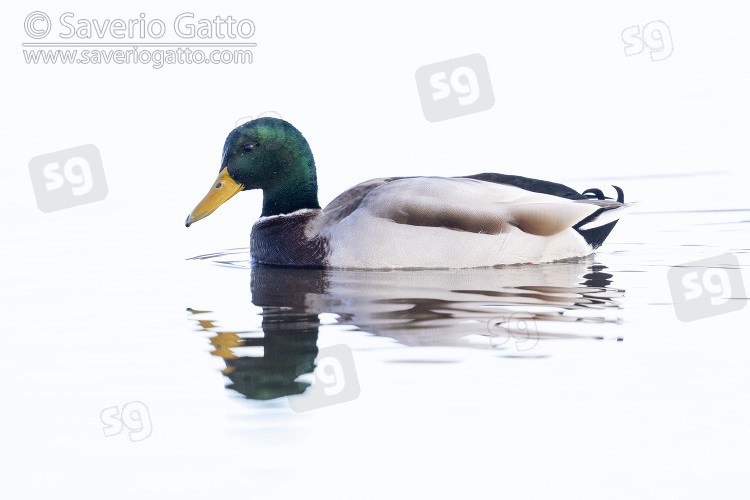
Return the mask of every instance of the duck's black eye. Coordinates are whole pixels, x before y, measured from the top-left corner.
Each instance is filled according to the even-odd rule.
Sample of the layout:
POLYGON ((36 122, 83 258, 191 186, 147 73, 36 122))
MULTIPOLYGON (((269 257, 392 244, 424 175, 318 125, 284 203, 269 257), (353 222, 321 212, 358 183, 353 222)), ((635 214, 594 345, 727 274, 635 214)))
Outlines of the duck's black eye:
POLYGON ((245 152, 249 152, 251 151, 255 148, 255 144, 253 143, 247 143, 243 145, 243 148, 245 152))

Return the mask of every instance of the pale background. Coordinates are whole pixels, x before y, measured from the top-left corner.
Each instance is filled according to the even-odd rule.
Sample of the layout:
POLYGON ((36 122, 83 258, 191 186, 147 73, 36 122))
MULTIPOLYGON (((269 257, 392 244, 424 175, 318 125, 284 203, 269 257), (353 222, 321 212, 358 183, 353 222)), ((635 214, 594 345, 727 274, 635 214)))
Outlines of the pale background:
MULTIPOLYGON (((297 427, 269 418, 261 425, 230 419, 244 410, 212 387, 221 380, 200 339, 189 335, 183 309, 192 304, 248 303, 247 276, 200 266, 186 267, 184 260, 197 254, 248 246, 248 230, 260 211, 261 193, 244 193, 189 230, 183 220, 208 189, 217 172, 224 139, 239 117, 275 110, 305 134, 316 156, 321 204, 362 179, 393 175, 466 175, 491 170, 565 182, 576 188, 623 186, 628 200, 643 200, 642 211, 747 208, 750 65, 747 58, 750 42, 744 10, 727 1, 694 6, 679 2, 535 2, 522 6, 469 2, 378 2, 371 5, 325 2, 131 2, 109 6, 96 2, 43 2, 6 7, 1 19, 2 103, 0 174, 2 317, 2 486, 9 498, 76 497, 244 495, 271 499, 278 485, 300 480, 295 491, 317 498, 358 498, 389 493, 522 498, 667 498, 670 494, 742 498, 744 469, 730 459, 748 439, 747 427, 725 425, 748 414, 739 357, 748 343, 740 336, 728 345, 708 340, 687 350, 717 349, 710 358, 718 370, 730 358, 738 369, 719 376, 735 402, 718 410, 709 398, 694 400, 692 390, 714 395, 717 386, 696 375, 688 388, 665 365, 657 369, 669 382, 640 399, 650 374, 631 387, 640 360, 625 364, 593 359, 587 372, 556 362, 507 374, 526 381, 510 391, 506 406, 473 406, 451 407, 434 387, 415 386, 414 399, 382 393, 374 400, 360 400, 371 420, 351 421, 339 413, 315 413, 297 427), (86 18, 160 17, 167 22, 185 10, 210 19, 217 15, 252 18, 257 27, 253 65, 166 66, 158 71, 147 65, 26 65, 22 57, 23 19, 32 10, 44 10, 54 19, 67 10, 86 18), (48 214, 38 211, 27 167, 33 156, 90 143, 101 150, 110 193, 104 201, 48 214), (492 110, 437 123, 424 119, 413 74, 419 66, 474 53, 486 57, 496 100, 492 110), (102 437, 98 415, 104 407, 145 400, 155 421, 154 435, 142 444, 102 437), (622 30, 660 19, 670 27, 675 52, 665 61, 652 62, 647 53, 625 58, 622 30), (589 381, 612 366, 633 371, 615 380, 606 377, 577 396, 555 369, 589 381), (572 405, 583 405, 594 431, 580 442, 583 418, 565 412, 572 405), (701 409, 703 428, 680 424, 683 415, 701 409), (195 373, 196 363, 210 369, 211 381, 195 373), (380 435, 380 424, 405 418, 380 435), (212 298, 211 289, 223 289, 224 300, 212 298), (677 404, 666 395, 682 394, 677 404)), ((681 335, 655 350, 637 338, 611 357, 652 360, 655 367, 670 348, 682 356, 681 335)), ((720 323, 686 326, 687 337, 746 326, 746 312, 720 323)), ((636 238, 646 216, 623 220, 612 236, 636 238)), ((483 364, 464 369, 483 377, 483 364)))

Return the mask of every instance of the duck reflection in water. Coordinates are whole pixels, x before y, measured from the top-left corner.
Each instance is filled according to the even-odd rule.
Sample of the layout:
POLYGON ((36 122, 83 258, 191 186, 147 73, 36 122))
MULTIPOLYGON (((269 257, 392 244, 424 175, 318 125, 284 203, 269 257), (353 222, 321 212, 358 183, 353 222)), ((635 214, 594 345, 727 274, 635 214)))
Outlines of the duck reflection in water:
POLYGON ((218 330, 213 320, 205 319, 211 311, 188 310, 201 329, 209 333, 214 355, 222 357, 227 364, 223 373, 232 381, 228 387, 252 399, 265 400, 303 393, 310 385, 299 377, 314 372, 321 313, 335 313, 338 325, 350 325, 370 334, 392 338, 406 346, 459 346, 497 350, 503 357, 534 357, 532 349, 544 339, 585 338, 623 340, 610 332, 619 319, 617 313, 620 306, 617 300, 625 291, 611 286, 611 275, 589 257, 575 262, 458 270, 399 270, 375 271, 287 268, 227 260, 227 253, 196 257, 235 267, 251 267, 252 303, 262 309, 262 332, 231 332, 218 330), (244 356, 235 354, 233 347, 262 346, 263 356, 244 356))

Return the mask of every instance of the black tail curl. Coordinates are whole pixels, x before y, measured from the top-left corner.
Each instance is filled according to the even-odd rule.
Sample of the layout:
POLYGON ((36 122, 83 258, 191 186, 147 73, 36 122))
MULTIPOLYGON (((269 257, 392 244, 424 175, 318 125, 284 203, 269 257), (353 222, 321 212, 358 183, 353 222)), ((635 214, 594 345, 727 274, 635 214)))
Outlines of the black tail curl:
MULTIPOLYGON (((595 249, 601 246, 618 221, 614 221, 604 225, 586 230, 581 230, 580 227, 592 221, 601 215, 608 208, 604 208, 597 211, 572 227, 595 249)), ((607 200, 613 199, 605 196, 601 189, 594 188, 590 188, 583 191, 582 195, 588 199, 607 200)), ((617 197, 616 201, 619 203, 625 203, 624 191, 618 186, 612 185, 617 193, 617 197)))
MULTIPOLYGON (((583 191, 582 194, 583 195, 590 199, 606 200, 610 200, 614 198, 609 197, 605 197, 601 189, 595 188, 590 188, 583 191)), ((616 190, 617 194, 617 202, 624 203, 624 192, 619 186, 611 185, 616 190)))

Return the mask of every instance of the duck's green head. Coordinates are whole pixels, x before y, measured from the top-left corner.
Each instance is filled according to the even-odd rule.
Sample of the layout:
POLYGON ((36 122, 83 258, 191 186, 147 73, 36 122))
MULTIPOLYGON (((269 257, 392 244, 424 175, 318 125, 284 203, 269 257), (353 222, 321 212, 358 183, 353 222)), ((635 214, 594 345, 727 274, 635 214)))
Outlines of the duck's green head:
POLYGON ((304 208, 318 208, 316 172, 312 152, 306 140, 298 130, 286 121, 277 118, 265 117, 250 121, 234 129, 228 136, 224 145, 220 173, 209 192, 186 219, 186 226, 208 216, 222 204, 241 190, 262 189, 264 198, 262 216, 268 216, 289 213, 304 208))

